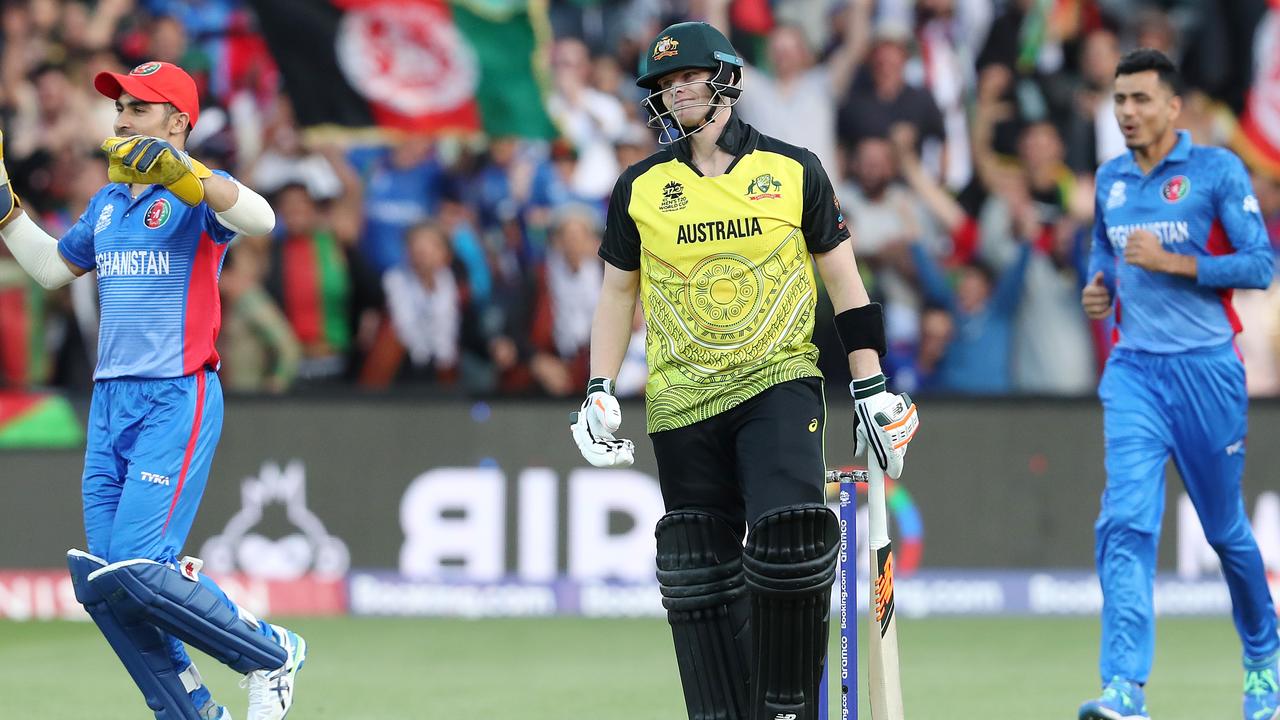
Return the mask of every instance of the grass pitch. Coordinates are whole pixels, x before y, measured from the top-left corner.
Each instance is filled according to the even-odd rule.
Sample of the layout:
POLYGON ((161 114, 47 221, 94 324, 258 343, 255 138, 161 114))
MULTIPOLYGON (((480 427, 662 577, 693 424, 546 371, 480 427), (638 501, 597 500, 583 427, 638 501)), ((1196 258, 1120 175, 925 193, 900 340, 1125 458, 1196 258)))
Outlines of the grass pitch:
MULTIPOLYGON (((302 619, 283 622, 307 637, 311 653, 299 679, 297 700, 289 720, 433 720, 437 718, 504 720, 678 720, 685 717, 667 626, 661 620, 519 620, 302 619)), ((911 720, 1074 718, 1077 705, 1096 690, 1096 619, 903 619, 899 623, 906 709, 911 720)), ((0 623, 0 718, 143 720, 152 717, 123 669, 91 623, 0 623)), ((1229 619, 1161 619, 1155 668, 1148 689, 1149 709, 1156 720, 1197 720, 1239 717, 1240 651, 1229 619)), ((245 692, 237 686, 238 677, 208 658, 195 657, 216 698, 239 720, 245 717, 245 692)), ((862 720, 870 719, 865 706, 865 663, 860 661, 862 720)), ((838 716, 839 699, 833 694, 833 718, 838 716)))

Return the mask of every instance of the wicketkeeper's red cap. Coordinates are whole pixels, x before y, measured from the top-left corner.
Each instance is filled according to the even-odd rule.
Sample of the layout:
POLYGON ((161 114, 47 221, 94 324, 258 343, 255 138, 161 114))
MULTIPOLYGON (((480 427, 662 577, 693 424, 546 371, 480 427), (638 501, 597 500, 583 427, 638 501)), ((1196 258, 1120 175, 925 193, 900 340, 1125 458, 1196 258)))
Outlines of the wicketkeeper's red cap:
POLYGON ((165 62, 152 61, 140 64, 126 74, 106 72, 101 72, 94 78, 94 87, 101 94, 113 100, 126 93, 142 101, 152 103, 169 102, 179 111, 188 114, 191 126, 195 127, 199 112, 198 93, 195 82, 189 74, 178 66, 165 62))

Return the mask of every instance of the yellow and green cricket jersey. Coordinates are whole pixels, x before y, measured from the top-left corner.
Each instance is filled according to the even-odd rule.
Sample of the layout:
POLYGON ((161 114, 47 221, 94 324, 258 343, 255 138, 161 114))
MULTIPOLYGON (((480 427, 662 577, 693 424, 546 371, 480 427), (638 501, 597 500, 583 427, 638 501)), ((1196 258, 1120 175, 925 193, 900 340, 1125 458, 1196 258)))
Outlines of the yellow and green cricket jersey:
POLYGON ((641 272, 640 291, 647 325, 646 352, 649 374, 646 390, 648 432, 653 433, 686 426, 721 413, 781 381, 821 375, 817 367, 818 350, 811 342, 817 293, 810 254, 828 252, 850 236, 826 173, 812 152, 778 141, 731 117, 716 144, 736 157, 725 174, 706 178, 690 162, 688 140, 678 142, 627 169, 617 181, 610 202, 600 257, 620 269, 641 272))

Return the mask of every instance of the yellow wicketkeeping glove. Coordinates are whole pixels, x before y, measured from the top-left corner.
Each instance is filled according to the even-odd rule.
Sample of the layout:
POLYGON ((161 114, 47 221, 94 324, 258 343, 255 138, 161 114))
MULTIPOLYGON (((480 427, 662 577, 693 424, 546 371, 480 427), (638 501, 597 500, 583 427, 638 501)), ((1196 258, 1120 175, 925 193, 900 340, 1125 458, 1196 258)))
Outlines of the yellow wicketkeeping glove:
POLYGON ((107 138, 101 147, 107 153, 109 162, 108 176, 111 181, 138 184, 160 184, 167 188, 185 204, 194 207, 204 200, 203 178, 211 177, 212 173, 207 167, 167 142, 158 138, 145 136, 107 138))
POLYGON ((11 182, 3 162, 3 133, 0 131, 0 225, 10 219, 21 205, 19 200, 12 190, 11 182))

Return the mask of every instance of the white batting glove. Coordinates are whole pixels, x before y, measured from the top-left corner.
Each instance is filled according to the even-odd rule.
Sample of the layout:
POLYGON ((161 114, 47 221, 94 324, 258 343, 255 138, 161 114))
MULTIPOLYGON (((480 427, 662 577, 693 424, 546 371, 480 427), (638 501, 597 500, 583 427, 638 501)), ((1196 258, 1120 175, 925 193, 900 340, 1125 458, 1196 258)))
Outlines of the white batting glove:
POLYGON ((617 399, 613 396, 613 382, 606 378, 593 378, 589 381, 586 398, 579 411, 571 414, 571 432, 580 452, 585 459, 595 467, 630 467, 634 461, 634 445, 632 440, 615 438, 613 434, 621 426, 621 412, 617 399))
POLYGON ((915 405, 907 394, 894 394, 887 391, 885 375, 879 374, 867 378, 855 379, 849 387, 855 400, 855 427, 856 441, 855 456, 866 455, 868 463, 876 461, 890 477, 896 479, 901 475, 906 451, 919 426, 918 414, 915 405))

